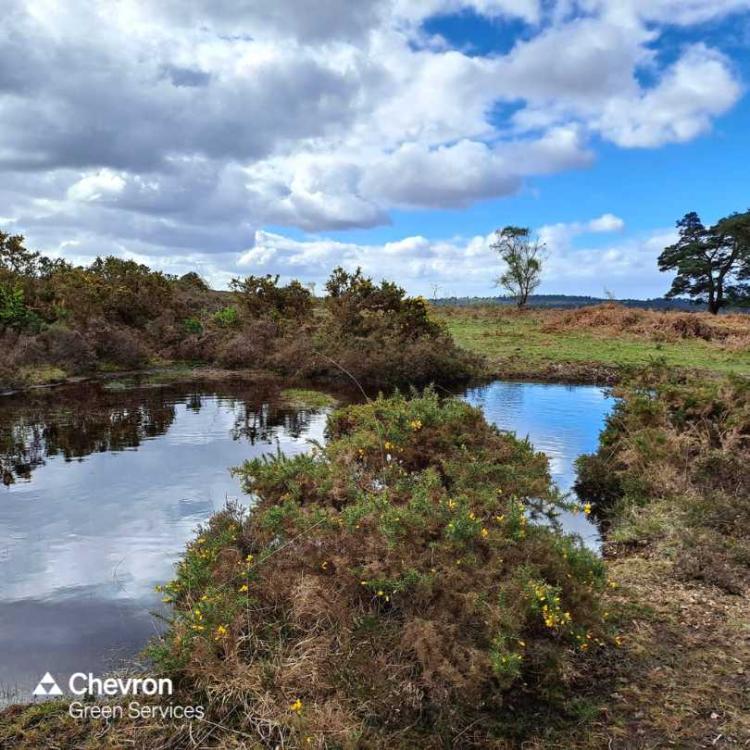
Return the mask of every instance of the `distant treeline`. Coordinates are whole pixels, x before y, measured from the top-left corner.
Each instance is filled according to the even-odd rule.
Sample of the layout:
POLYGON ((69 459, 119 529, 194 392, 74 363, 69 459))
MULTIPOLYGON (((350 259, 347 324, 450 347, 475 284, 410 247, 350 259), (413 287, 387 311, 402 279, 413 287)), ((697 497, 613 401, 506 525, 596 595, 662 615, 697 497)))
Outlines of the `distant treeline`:
MULTIPOLYGON (((626 307, 657 310, 673 310, 703 312, 707 311, 707 305, 680 298, 670 299, 662 297, 642 300, 636 299, 615 299, 578 295, 531 295, 528 299, 528 307, 549 308, 574 308, 597 305, 608 302, 615 302, 626 307)), ((513 306, 517 304, 515 297, 505 296, 496 296, 494 297, 450 297, 431 300, 432 304, 443 306, 455 306, 462 307, 492 305, 507 306, 513 306)), ((750 312, 747 308, 726 308, 723 312, 750 312)))

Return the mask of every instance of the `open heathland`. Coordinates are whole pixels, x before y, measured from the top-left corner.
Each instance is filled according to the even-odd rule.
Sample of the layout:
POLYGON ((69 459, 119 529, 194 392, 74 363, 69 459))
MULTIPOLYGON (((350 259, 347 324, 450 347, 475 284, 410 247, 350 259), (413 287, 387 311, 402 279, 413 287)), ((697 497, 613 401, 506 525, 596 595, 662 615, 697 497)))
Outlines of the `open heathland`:
POLYGON ((490 371, 501 377, 558 381, 614 383, 623 368, 638 368, 660 359, 672 367, 708 372, 750 374, 750 315, 740 314, 713 316, 707 313, 634 309, 611 303, 572 310, 544 309, 517 310, 497 307, 437 307, 435 313, 445 324, 458 345, 487 357, 490 371))

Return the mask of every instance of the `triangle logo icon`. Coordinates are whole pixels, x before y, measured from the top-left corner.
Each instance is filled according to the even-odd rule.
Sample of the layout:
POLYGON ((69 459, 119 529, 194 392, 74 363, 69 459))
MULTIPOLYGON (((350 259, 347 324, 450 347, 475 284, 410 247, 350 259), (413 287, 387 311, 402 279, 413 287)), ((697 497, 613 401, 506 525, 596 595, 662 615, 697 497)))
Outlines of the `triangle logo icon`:
POLYGON ((58 696, 63 694, 56 682, 49 672, 46 672, 45 674, 39 682, 33 692, 33 696, 58 696))

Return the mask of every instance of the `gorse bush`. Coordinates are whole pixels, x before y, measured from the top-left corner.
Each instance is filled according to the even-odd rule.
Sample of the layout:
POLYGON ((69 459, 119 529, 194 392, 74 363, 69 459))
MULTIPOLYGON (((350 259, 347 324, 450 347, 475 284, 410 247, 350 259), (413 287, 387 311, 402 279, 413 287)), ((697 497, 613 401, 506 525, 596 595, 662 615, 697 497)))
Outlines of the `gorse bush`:
POLYGON ((441 329, 437 323, 430 320, 425 303, 421 298, 408 298, 404 290, 392 282, 384 281, 378 286, 359 269, 350 274, 340 267, 336 267, 326 285, 328 296, 325 301, 333 323, 341 332, 355 336, 365 336, 386 327, 407 337, 438 334, 441 329))
POLYGON ((280 455, 247 463, 236 471, 257 502, 247 515, 233 507, 215 516, 189 547, 173 581, 165 587, 166 600, 175 604, 170 631, 151 648, 158 665, 181 678, 181 685, 208 702, 211 719, 256 738, 265 747, 441 747, 471 725, 471 736, 487 740, 504 731, 503 705, 514 691, 522 690, 530 700, 554 700, 582 651, 599 647, 607 636, 598 598, 605 583, 602 561, 576 540, 530 518, 530 507, 554 510, 564 505, 550 483, 546 457, 524 442, 488 426, 479 411, 458 400, 442 401, 431 391, 409 398, 399 395, 336 411, 328 420, 328 443, 294 459, 280 455))
POLYGON ((409 298, 401 287, 385 280, 379 286, 362 274, 360 268, 352 274, 336 267, 327 283, 325 304, 328 315, 321 324, 316 340, 319 350, 361 381, 381 386, 393 386, 401 383, 426 384, 433 382, 461 382, 481 372, 481 361, 458 348, 442 325, 430 318, 428 306, 422 298, 409 298))
POLYGON ((312 294, 296 280, 284 286, 279 286, 279 276, 249 276, 243 279, 233 279, 231 283, 238 304, 251 319, 267 317, 277 320, 301 320, 307 317, 312 309, 312 294))
POLYGON ((231 292, 213 292, 196 272, 178 278, 161 273, 133 261, 110 257, 98 258, 86 267, 46 258, 24 248, 22 236, 0 235, 0 331, 38 333, 50 325, 66 326, 82 336, 95 358, 59 356, 65 347, 44 351, 44 340, 26 342, 10 354, 0 349, 0 373, 17 372, 28 366, 55 365, 69 372, 81 372, 95 368, 139 367, 153 360, 219 364, 223 367, 270 370, 278 374, 331 380, 352 379, 373 387, 465 381, 481 371, 481 360, 458 349, 441 325, 431 320, 425 301, 407 297, 403 289, 387 281, 377 284, 360 273, 335 269, 327 285, 328 296, 320 302, 297 280, 281 285, 278 276, 251 276, 231 281, 231 292))

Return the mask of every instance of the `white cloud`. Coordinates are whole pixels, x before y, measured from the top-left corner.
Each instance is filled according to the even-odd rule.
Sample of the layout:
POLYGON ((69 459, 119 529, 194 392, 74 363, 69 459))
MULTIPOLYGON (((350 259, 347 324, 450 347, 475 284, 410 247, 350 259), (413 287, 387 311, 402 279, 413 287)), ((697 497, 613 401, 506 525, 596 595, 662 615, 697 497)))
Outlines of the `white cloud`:
POLYGON ((611 213, 606 213, 595 219, 590 220, 587 225, 589 231, 594 232, 608 232, 619 231, 625 228, 625 222, 619 217, 611 213))
POLYGON ((581 4, 592 10, 596 10, 612 18, 625 22, 629 20, 632 22, 641 21, 679 25, 688 25, 700 23, 750 9, 750 0, 587 0, 581 4))
POLYGON ((696 24, 748 10, 750 0, 557 0, 320 0, 313 11, 305 0, 236 3, 229 0, 70 0, 6 0, 0 39, 0 201, 36 248, 53 251, 69 239, 105 252, 127 248, 161 262, 173 252, 221 256, 247 247, 262 226, 293 226, 312 232, 388 224, 392 210, 457 208, 514 193, 537 176, 590 165, 599 138, 625 148, 649 148, 687 141, 707 131, 740 97, 742 88, 728 56, 701 43, 689 47, 669 66, 662 62, 657 49, 666 26, 696 24), (469 11, 500 25, 510 19, 527 25, 511 50, 479 55, 427 38, 421 22, 435 15, 469 11))
POLYGON ((578 236, 588 234, 620 232, 624 229, 625 223, 621 218, 611 213, 606 213, 598 217, 584 222, 557 223, 542 226, 538 232, 540 240, 547 245, 548 250, 553 254, 570 251, 572 241, 578 236))
POLYGON ((103 169, 83 177, 68 188, 67 195, 69 199, 80 201, 94 201, 99 200, 106 196, 116 195, 122 192, 126 185, 125 178, 109 169, 103 169))
POLYGON ((610 292, 618 298, 634 297, 639 299, 663 296, 670 286, 670 279, 658 271, 657 259, 664 247, 675 241, 675 231, 662 229, 623 239, 618 242, 604 246, 575 248, 562 246, 559 251, 550 253, 545 269, 545 278, 542 291, 600 296, 610 292))
POLYGON ((598 120, 598 125, 603 135, 618 145, 626 147, 651 147, 673 142, 685 142, 710 129, 714 117, 727 111, 739 98, 741 91, 740 85, 732 75, 727 58, 702 44, 697 44, 688 49, 673 66, 668 69, 660 81, 654 88, 630 97, 613 97, 607 104, 598 120))
MULTIPOLYGON (((280 273, 287 279, 293 278, 322 284, 336 264, 352 270, 359 266, 376 279, 387 278, 395 279, 411 293, 432 296, 437 288, 440 296, 463 295, 492 296, 499 294, 492 281, 500 273, 500 264, 496 254, 490 249, 491 235, 441 240, 433 240, 420 236, 412 236, 382 244, 342 242, 325 238, 293 239, 279 234, 260 231, 256 233, 254 247, 241 255, 238 265, 241 272, 247 274, 280 273)), ((624 228, 624 220, 608 212, 591 220, 542 226, 537 233, 548 247, 540 293, 559 293, 603 295, 605 288, 619 296, 661 296, 668 287, 667 279, 658 273, 656 258, 663 248, 674 240, 674 231, 661 230, 634 237, 624 238, 596 247, 588 247, 585 242, 574 244, 574 240, 591 234, 620 233, 624 228)))

